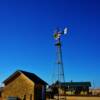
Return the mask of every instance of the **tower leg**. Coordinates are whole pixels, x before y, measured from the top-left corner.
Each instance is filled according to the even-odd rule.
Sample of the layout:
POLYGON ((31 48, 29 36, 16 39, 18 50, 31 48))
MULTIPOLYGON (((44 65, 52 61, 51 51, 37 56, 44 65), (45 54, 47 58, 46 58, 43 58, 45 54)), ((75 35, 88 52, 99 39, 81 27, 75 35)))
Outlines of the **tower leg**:
POLYGON ((58 77, 57 75, 58 79, 57 78, 58 83, 58 87, 57 85, 58 89, 58 100, 66 100, 66 94, 65 87, 65 83, 64 70, 62 58, 62 53, 61 44, 60 37, 55 45, 57 50, 57 63, 58 69, 57 73, 58 77))

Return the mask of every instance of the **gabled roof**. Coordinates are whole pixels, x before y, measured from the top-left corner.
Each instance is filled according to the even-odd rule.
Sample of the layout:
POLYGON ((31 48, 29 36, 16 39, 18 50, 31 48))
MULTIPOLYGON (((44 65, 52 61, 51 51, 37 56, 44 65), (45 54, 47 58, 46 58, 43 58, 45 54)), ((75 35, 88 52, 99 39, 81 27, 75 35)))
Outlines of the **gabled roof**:
MULTIPOLYGON (((90 87, 91 85, 91 83, 89 82, 76 82, 70 81, 72 82, 68 82, 60 83, 63 87, 64 86, 69 87, 67 86, 72 87, 70 86, 74 87, 73 86, 75 87, 80 86, 86 86, 90 87)), ((59 82, 57 80, 56 83, 52 84, 52 86, 56 85, 57 87, 59 85, 59 82)))
POLYGON ((12 81, 10 80, 13 80, 21 74, 23 74, 32 81, 38 84, 40 84, 38 83, 46 85, 48 84, 36 75, 33 73, 28 72, 20 70, 18 70, 15 72, 5 80, 4 81, 3 83, 5 84, 9 84, 8 83, 12 81))
POLYGON ((91 83, 89 82, 65 82, 65 85, 68 86, 91 86, 91 83))

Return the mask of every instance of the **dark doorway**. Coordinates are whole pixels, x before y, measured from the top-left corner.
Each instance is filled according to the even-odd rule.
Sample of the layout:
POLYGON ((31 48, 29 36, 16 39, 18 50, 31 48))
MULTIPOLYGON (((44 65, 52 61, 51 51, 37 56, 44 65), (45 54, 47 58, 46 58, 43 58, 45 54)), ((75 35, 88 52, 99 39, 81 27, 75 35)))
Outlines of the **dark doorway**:
POLYGON ((38 86, 40 85, 36 86, 35 85, 34 95, 34 99, 37 100, 42 100, 42 86, 38 86))

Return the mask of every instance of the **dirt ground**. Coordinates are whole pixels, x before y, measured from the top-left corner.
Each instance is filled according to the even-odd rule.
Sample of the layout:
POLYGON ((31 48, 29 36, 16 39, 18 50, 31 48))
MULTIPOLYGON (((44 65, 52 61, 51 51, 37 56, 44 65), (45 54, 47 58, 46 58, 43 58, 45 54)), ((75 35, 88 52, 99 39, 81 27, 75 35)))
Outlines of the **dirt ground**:
POLYGON ((100 100, 100 97, 78 97, 75 96, 71 97, 67 97, 67 100, 100 100))
MULTIPOLYGON (((84 97, 72 96, 67 96, 67 99, 65 100, 100 100, 100 97, 84 97)), ((55 99, 46 99, 49 100, 57 100, 55 99)), ((62 98, 61 100, 63 100, 62 98)))

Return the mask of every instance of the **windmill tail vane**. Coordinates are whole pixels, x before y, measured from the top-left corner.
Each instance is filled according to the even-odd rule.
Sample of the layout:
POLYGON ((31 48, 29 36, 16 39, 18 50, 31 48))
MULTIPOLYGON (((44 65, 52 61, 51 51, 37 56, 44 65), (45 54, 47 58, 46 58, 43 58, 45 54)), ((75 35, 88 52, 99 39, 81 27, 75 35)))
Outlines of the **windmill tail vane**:
POLYGON ((67 34, 68 28, 64 28, 64 30, 62 31, 58 29, 56 31, 54 34, 54 39, 58 40, 61 36, 62 35, 63 35, 67 34))

